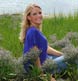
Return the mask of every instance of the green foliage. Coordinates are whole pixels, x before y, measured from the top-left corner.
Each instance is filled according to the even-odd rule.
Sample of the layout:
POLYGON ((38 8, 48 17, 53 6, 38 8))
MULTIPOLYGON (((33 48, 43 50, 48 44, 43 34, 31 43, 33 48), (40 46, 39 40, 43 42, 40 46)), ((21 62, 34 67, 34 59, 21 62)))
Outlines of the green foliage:
POLYGON ((43 31, 46 36, 51 43, 49 36, 50 35, 51 35, 55 34, 59 40, 60 39, 63 38, 65 35, 66 34, 69 32, 78 32, 78 27, 77 29, 78 23, 77 24, 78 16, 77 18, 78 15, 76 15, 76 18, 74 14, 74 16, 70 16, 70 14, 68 17, 60 15, 61 16, 56 16, 48 18, 44 18, 43 25, 43 31))
POLYGON ((78 66, 75 64, 69 64, 68 62, 67 74, 69 78, 71 81, 75 81, 78 80, 78 66), (72 67, 73 66, 75 67, 72 67))
MULTIPOLYGON (((3 78, 3 81, 5 80, 9 80, 7 79, 11 77, 16 77, 17 75, 16 81, 23 81, 21 80, 24 76, 23 75, 23 68, 22 61, 23 63, 23 59, 24 58, 19 56, 21 56, 22 52, 23 44, 20 44, 18 37, 19 35, 20 29, 21 17, 22 19, 21 15, 14 14, 16 15, 0 15, 0 47, 2 47, 12 52, 12 55, 18 58, 18 59, 17 61, 13 61, 14 59, 15 58, 10 59, 9 56, 5 59, 4 57, 0 56, 0 73, 1 81, 3 78), (17 57, 19 57, 21 58, 19 58, 17 57)), ((74 16, 71 16, 71 14, 67 17, 60 14, 58 17, 54 14, 54 17, 50 18, 44 18, 42 26, 43 26, 43 32, 45 36, 46 36, 52 47, 53 47, 60 50, 63 48, 66 48, 64 49, 62 50, 64 51, 69 48, 67 48, 64 47, 71 46, 77 47, 78 41, 77 43, 78 39, 77 37, 78 35, 77 33, 72 34, 72 32, 78 32, 78 13, 75 13, 74 16), (49 35, 50 37, 51 35, 55 35, 56 37, 52 36, 56 39, 50 39, 49 35), (67 37, 66 39, 64 36, 69 32, 70 32, 69 35, 65 36, 67 37), (57 40, 60 39, 61 39, 63 40, 61 40, 57 40), (63 39, 62 38, 64 38, 63 37, 65 38, 63 39)), ((56 77, 60 77, 67 74, 69 79, 71 80, 69 81, 76 81, 78 80, 77 75, 78 77, 78 70, 75 63, 75 65, 70 65, 70 63, 68 63, 68 69, 64 71, 65 72, 61 75, 57 74, 56 77), (75 67, 71 69, 72 66, 73 66, 75 67)), ((41 71, 42 70, 34 66, 32 66, 32 70, 31 70, 28 76, 26 76, 30 78, 27 79, 31 78, 32 77, 32 80, 34 76, 35 81, 36 80, 45 81, 44 78, 49 80, 50 81, 49 78, 49 73, 46 72, 46 76, 44 76, 44 77, 40 75, 41 71), (31 73, 32 73, 31 75, 30 73, 31 73), (30 76, 30 75, 32 76, 30 77, 30 76)), ((70 58, 70 53, 73 53, 71 52, 75 49, 71 50, 71 49, 68 51, 66 51, 68 54, 70 58)), ((48 68, 51 69, 47 71, 51 72, 50 71, 52 68, 48 68)), ((78 48, 74 48, 77 50, 78 50, 78 48)), ((75 53, 75 54, 77 54, 76 50, 75 53)), ((67 59, 71 59, 69 58, 64 58, 67 59)), ((78 64, 78 61, 76 60, 77 62, 76 63, 78 64)), ((72 54, 73 56, 74 54, 74 53, 72 54)), ((52 65, 50 66, 52 67, 52 65)))
POLYGON ((13 54, 12 55, 16 57, 17 57, 21 56, 22 52, 22 47, 23 47, 22 43, 21 45, 18 38, 19 36, 20 23, 21 19, 21 15, 0 15, 0 36, 1 40, 0 43, 0 47, 2 47, 6 49, 11 51, 13 54))
POLYGON ((8 79, 14 77, 12 76, 16 76, 14 75, 15 69, 15 59, 11 56, 9 51, 4 50, 0 48, 0 81, 4 80, 2 81, 8 81, 8 79))
MULTIPOLYGON (((13 55, 13 56, 17 57, 21 56, 22 52, 23 45, 21 44, 20 43, 18 38, 20 30, 20 25, 22 18, 22 16, 18 14, 13 14, 15 15, 0 15, 0 46, 8 50, 12 51, 13 55)), ((78 32, 78 21, 77 23, 78 18, 78 14, 76 12, 72 17, 70 13, 68 17, 64 16, 61 14, 59 14, 59 16, 54 15, 54 17, 44 18, 42 26, 43 26, 43 32, 47 38, 49 42, 53 42, 51 41, 49 36, 55 34, 58 40, 59 39, 60 39, 64 37, 66 33, 67 34, 69 32, 78 32)))
POLYGON ((27 63, 30 59, 31 64, 29 64, 29 68, 28 72, 23 72, 25 73, 24 77, 25 76, 24 80, 25 79, 28 81, 44 81, 48 80, 49 74, 48 73, 44 76, 42 68, 39 67, 35 65, 35 63, 41 52, 40 50, 29 49, 31 50, 25 54, 23 58, 23 63, 27 63))

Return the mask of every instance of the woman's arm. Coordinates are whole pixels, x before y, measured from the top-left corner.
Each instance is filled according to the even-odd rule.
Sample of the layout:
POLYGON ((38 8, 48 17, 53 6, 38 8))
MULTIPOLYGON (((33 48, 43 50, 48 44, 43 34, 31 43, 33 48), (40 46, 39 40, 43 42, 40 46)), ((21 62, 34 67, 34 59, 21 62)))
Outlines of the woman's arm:
MULTIPOLYGON (((38 57, 35 63, 37 67, 41 68, 40 58, 38 57)), ((40 50, 35 46, 32 48, 35 50, 40 50)))
POLYGON ((63 53, 52 48, 53 47, 48 46, 47 51, 47 53, 53 55, 57 56, 61 56, 63 53))
POLYGON ((38 58, 35 63, 37 67, 41 68, 40 58, 38 56, 38 58))

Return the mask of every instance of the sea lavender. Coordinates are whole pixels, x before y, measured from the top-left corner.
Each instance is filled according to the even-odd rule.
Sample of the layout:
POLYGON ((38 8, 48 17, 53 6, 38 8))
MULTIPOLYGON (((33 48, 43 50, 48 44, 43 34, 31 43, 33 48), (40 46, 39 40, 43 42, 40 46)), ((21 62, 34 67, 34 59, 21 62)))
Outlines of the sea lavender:
POLYGON ((59 47, 63 48, 67 46, 68 45, 70 45, 70 41, 68 39, 64 38, 61 40, 59 40, 52 44, 52 47, 59 47))
POLYGON ((57 41, 56 35, 54 34, 49 36, 51 37, 50 38, 53 44, 56 40, 57 41))
POLYGON ((78 54, 78 50, 73 46, 70 46, 63 48, 62 51, 64 54, 64 59, 65 61, 71 63, 69 64, 75 63, 76 58, 77 60, 78 54))
POLYGON ((16 64, 15 67, 16 65, 15 70, 16 74, 20 74, 24 73, 23 61, 23 57, 22 56, 18 58, 16 63, 14 64, 16 64))
POLYGON ((45 59, 47 60, 43 63, 42 68, 44 72, 52 73, 52 72, 56 71, 57 65, 52 59, 45 59))
POLYGON ((29 49, 31 50, 25 54, 24 53, 23 60, 24 64, 25 63, 29 60, 33 63, 35 63, 35 62, 39 56, 41 52, 40 50, 29 49))
POLYGON ((76 32, 70 32, 66 34, 65 38, 69 39, 70 40, 73 38, 78 39, 78 33, 76 32))
MULTIPOLYGON (((65 37, 63 39, 55 41, 53 44, 49 44, 53 47, 59 47, 63 48, 66 47, 71 44, 71 41, 74 37, 74 39, 78 40, 78 33, 76 32, 71 32, 67 33, 65 37)), ((52 37, 51 35, 50 39, 52 37)), ((53 37, 54 37, 54 36, 53 35, 53 37)))
POLYGON ((7 79, 9 77, 13 77, 9 75, 12 73, 15 73, 15 65, 16 61, 15 63, 15 57, 14 59, 11 55, 11 52, 8 51, 4 49, 0 48, 0 80, 3 79, 7 79))
MULTIPOLYGON (((77 58, 75 62, 76 62, 76 63, 78 67, 78 55, 75 57, 77 58)), ((78 47, 76 47, 77 52, 78 51, 78 47)))

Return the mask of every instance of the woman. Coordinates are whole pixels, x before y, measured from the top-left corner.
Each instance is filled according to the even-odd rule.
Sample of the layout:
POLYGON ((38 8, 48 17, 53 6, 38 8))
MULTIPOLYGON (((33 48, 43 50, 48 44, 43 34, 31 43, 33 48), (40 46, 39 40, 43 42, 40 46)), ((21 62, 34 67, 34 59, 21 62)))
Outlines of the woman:
MULTIPOLYGON (((41 28, 43 16, 42 15, 42 11, 40 7, 41 6, 35 5, 37 4, 34 4, 30 5, 26 8, 23 18, 21 30, 20 35, 20 41, 24 43, 24 53, 25 55, 27 51, 28 52, 31 48, 34 48, 36 51, 38 49, 42 51, 40 55, 36 61, 36 65, 39 67, 41 67, 41 66, 44 62, 46 59, 48 55, 49 54, 53 56, 57 56, 55 57, 59 58, 59 56, 62 56, 62 52, 60 52, 50 47, 45 36, 41 33, 41 28)), ((27 67, 28 67, 26 63, 24 66, 27 71, 27 67)), ((56 62, 58 61, 56 60, 55 60, 56 62)))

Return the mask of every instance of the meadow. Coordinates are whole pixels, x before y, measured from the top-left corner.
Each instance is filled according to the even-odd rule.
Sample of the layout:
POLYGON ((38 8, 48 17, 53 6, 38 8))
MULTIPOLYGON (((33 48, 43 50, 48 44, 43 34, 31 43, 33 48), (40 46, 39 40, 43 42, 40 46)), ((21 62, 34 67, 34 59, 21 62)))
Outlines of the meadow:
MULTIPOLYGON (((4 48, 10 51, 11 51, 13 56, 18 57, 22 55, 23 45, 24 44, 21 44, 18 38, 19 37, 20 27, 21 25, 20 24, 22 20, 22 15, 18 14, 8 15, 8 14, 6 15, 0 15, 0 47, 4 48)), ((65 16, 64 16, 61 14, 58 15, 60 16, 56 16, 55 13, 53 17, 48 17, 50 18, 46 17, 46 18, 44 17, 42 26, 42 30, 43 34, 48 38, 46 39, 50 42, 49 43, 51 42, 50 37, 52 35, 56 35, 57 39, 61 39, 62 38, 69 32, 78 32, 78 13, 76 13, 72 16, 70 13, 67 17, 65 16)))
MULTIPOLYGON (((66 59, 69 59, 68 56, 69 55, 71 57, 70 53, 72 54, 72 58, 74 53, 76 57, 77 54, 78 56, 78 52, 76 52, 78 49, 78 32, 77 34, 78 30, 78 13, 74 13, 73 17, 70 13, 68 16, 64 16, 63 14, 59 14, 59 16, 56 16, 54 13, 54 16, 50 17, 52 16, 48 17, 44 17, 42 25, 42 31, 44 35, 45 35, 47 39, 50 44, 54 44, 52 46, 57 49, 60 50, 59 47, 59 45, 62 49, 62 46, 66 47, 65 45, 69 44, 68 45, 68 46, 70 45, 69 41, 63 40, 62 40, 69 32, 68 38, 75 47, 77 47, 76 49, 71 46, 69 49, 69 47, 62 50, 68 53, 68 55, 66 57, 66 59), (58 41, 54 41, 52 40, 56 40, 57 39, 58 41), (60 43, 59 40, 60 40, 61 40, 60 43), (76 39, 71 39, 74 38, 76 39), (53 38, 54 35, 54 39, 53 38)), ((23 52, 23 44, 21 43, 20 42, 18 38, 19 36, 21 23, 22 19, 22 15, 20 14, 13 14, 11 15, 8 14, 4 15, 0 15, 0 51, 2 47, 2 49, 4 49, 9 50, 11 53, 13 57, 21 59, 18 57, 21 57, 23 52)), ((71 68, 68 68, 69 69, 64 72, 67 72, 69 76, 68 79, 69 79, 70 76, 70 79, 72 80, 65 80, 67 81, 71 81, 78 80, 77 78, 78 74, 78 69, 75 67, 71 70, 71 68), (74 78, 71 77, 75 74, 76 77, 72 77, 74 78)), ((74 60, 76 58, 75 56, 74 60)), ((75 66, 76 66, 77 65, 72 65, 75 66)), ((71 67, 71 65, 69 66, 71 67)), ((58 81, 60 81, 59 79, 58 81)))

